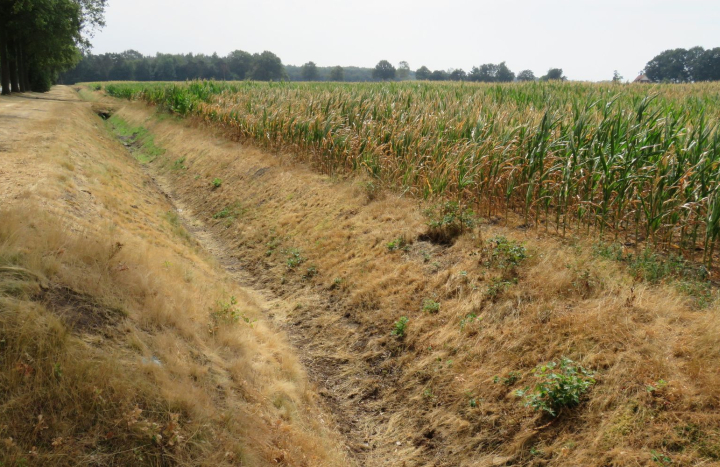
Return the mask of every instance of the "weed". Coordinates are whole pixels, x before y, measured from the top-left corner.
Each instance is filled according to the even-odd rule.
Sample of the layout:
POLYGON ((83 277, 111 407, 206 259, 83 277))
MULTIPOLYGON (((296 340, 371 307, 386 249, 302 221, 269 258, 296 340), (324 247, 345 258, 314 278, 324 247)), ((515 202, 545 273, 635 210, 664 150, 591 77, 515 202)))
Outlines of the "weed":
POLYGON ((301 277, 305 280, 308 280, 313 278, 314 277, 318 274, 318 270, 316 266, 312 265, 307 268, 306 273, 301 277))
POLYGON ((478 318, 476 314, 474 313, 468 313, 465 317, 460 320, 460 330, 463 331, 467 325, 473 322, 478 322, 482 320, 482 317, 478 318))
POLYGON ((666 387, 668 383, 665 380, 661 379, 656 382, 649 384, 646 385, 646 391, 651 394, 661 390, 665 387, 666 387))
POLYGON ((400 236, 387 244, 386 246, 389 251, 401 250, 405 251, 409 250, 409 246, 407 242, 404 237, 405 236, 400 236))
POLYGON ((457 237, 461 235, 464 231, 473 227, 476 223, 476 217, 472 210, 454 201, 450 201, 435 206, 425 211, 428 220, 427 224, 429 228, 426 234, 420 238, 434 243, 448 245, 453 243, 457 237))
POLYGON ((511 386, 513 385, 522 378, 522 373, 514 371, 509 372, 507 377, 494 376, 493 382, 497 384, 497 383, 501 383, 506 386, 511 386))
POLYGON ((184 164, 186 160, 185 156, 182 157, 174 161, 172 168, 174 170, 186 170, 187 168, 184 164))
POLYGON ((296 248, 292 248, 284 251, 284 253, 288 255, 287 257, 286 264, 288 269, 294 269, 307 260, 302 256, 300 251, 296 248))
POLYGON ((434 314, 438 313, 440 309, 440 303, 437 302, 431 299, 424 299, 422 307, 422 311, 427 313, 434 314))
POLYGON ((402 316, 399 320, 395 322, 391 334, 396 336, 401 339, 405 337, 409 320, 406 316, 402 316))
POLYGON ((513 278, 512 280, 508 280, 501 278, 494 278, 491 282, 486 291, 486 294, 489 298, 494 299, 498 297, 510 287, 515 284, 517 284, 517 278, 513 278))
POLYGON ((524 246, 503 236, 498 236, 488 240, 488 245, 483 252, 484 264, 487 266, 496 266, 502 269, 512 269, 518 267, 527 257, 527 252, 524 246))
POLYGON ((214 178, 211 183, 214 190, 222 186, 223 181, 219 178, 214 178))
POLYGON ((579 404, 581 396, 595 383, 594 374, 581 366, 576 366, 572 360, 564 357, 558 362, 553 362, 537 367, 534 372, 534 376, 538 380, 534 388, 527 387, 516 391, 516 395, 524 399, 524 405, 531 407, 537 411, 543 411, 555 417, 558 410, 567 407, 573 407, 579 404))
POLYGON ((672 459, 665 454, 663 453, 659 453, 655 450, 651 450, 652 461, 662 466, 667 466, 673 464, 672 459))

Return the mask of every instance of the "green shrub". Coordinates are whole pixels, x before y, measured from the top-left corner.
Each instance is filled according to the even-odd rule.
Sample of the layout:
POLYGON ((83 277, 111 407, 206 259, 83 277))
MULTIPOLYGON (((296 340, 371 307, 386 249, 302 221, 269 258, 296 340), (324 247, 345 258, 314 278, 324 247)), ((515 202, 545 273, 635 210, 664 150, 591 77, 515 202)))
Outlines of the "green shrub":
POLYGON ((294 269, 307 260, 303 257, 298 249, 293 248, 284 251, 284 253, 288 255, 286 263, 288 269, 294 269))
POLYGON ((538 380, 534 388, 526 387, 521 390, 516 391, 516 395, 523 398, 525 406, 531 407, 537 411, 543 411, 553 416, 562 408, 579 405, 581 396, 586 393, 595 382, 592 372, 580 366, 576 366, 572 360, 564 357, 558 362, 553 362, 537 367, 534 372, 534 376, 538 380))
POLYGON ((405 337, 408 323, 410 319, 404 316, 394 323, 394 326, 391 334, 396 336, 401 339, 405 337))
POLYGON ((222 185, 223 181, 219 178, 214 178, 211 183, 212 183, 213 188, 216 189, 220 187, 222 185))
POLYGON ((501 268, 510 269, 517 267, 527 258, 527 252, 525 247, 517 242, 510 240, 503 236, 496 236, 488 241, 489 248, 485 248, 484 254, 486 266, 496 265, 501 268))

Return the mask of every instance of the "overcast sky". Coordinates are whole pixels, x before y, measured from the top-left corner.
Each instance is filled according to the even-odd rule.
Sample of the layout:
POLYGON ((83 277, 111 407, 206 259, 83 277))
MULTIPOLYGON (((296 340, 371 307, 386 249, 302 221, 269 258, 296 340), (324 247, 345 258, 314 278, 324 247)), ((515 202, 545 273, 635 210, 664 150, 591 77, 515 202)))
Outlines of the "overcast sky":
POLYGON ((504 61, 515 72, 530 68, 539 76, 552 67, 562 68, 568 78, 579 80, 608 80, 616 69, 627 79, 632 79, 654 55, 669 48, 700 46, 707 48, 720 47, 720 0, 444 0, 322 0, 310 1, 272 0, 110 0, 106 14, 107 26, 93 38, 94 53, 117 52, 132 48, 144 54, 187 52, 224 55, 237 48, 253 53, 269 50, 277 54, 285 64, 300 65, 311 60, 320 66, 349 65, 372 67, 383 58, 395 64, 405 59, 413 70, 423 65, 431 69, 462 68, 467 71, 473 66, 504 61))

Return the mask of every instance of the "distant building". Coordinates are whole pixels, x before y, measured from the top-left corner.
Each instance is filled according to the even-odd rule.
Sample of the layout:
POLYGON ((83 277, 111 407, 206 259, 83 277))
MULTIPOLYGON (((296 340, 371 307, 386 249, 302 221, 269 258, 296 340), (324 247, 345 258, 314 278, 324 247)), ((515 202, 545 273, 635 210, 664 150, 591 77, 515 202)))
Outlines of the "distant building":
POLYGON ((653 82, 644 74, 641 74, 632 82, 637 83, 649 83, 653 82))

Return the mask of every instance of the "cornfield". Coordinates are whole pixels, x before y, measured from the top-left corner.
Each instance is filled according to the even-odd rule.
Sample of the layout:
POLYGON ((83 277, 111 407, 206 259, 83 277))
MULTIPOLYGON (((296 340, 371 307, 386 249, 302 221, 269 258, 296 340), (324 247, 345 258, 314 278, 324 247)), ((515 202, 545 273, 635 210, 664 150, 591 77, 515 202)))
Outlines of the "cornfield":
POLYGON ((182 116, 194 116, 225 130, 234 138, 253 141, 267 147, 289 150, 326 173, 363 171, 389 185, 409 190, 421 197, 443 196, 474 207, 484 216, 499 216, 512 210, 525 217, 526 223, 560 231, 581 229, 633 243, 646 242, 659 249, 681 251, 686 257, 703 261, 709 268, 720 236, 720 84, 662 85, 626 85, 571 83, 482 84, 409 82, 380 84, 213 82, 183 83, 119 83, 106 85, 106 92, 112 96, 145 101, 182 116))

